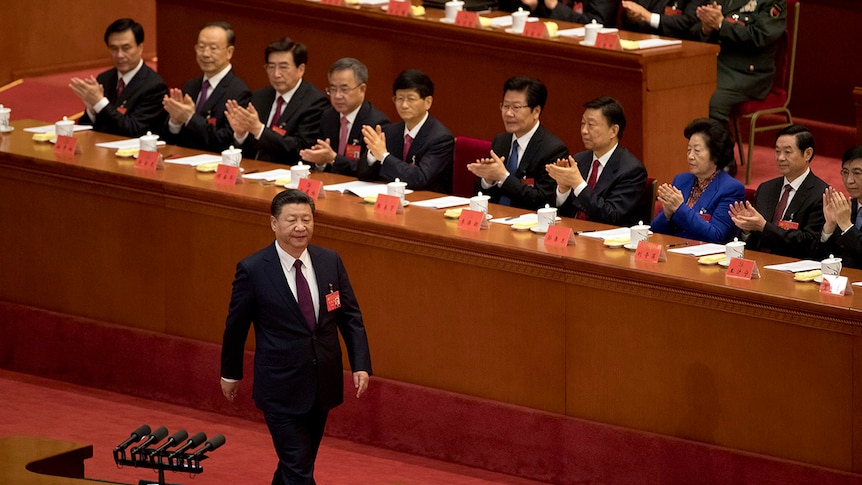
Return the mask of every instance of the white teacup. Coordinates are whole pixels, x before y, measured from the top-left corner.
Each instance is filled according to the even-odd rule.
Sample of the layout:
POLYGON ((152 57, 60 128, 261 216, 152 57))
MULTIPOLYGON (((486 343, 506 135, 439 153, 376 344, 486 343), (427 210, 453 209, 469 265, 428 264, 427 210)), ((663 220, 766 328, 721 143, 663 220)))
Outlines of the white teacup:
POLYGON ((725 251, 726 255, 725 262, 728 263, 735 258, 744 258, 744 248, 746 243, 743 241, 739 241, 736 237, 732 242, 728 242, 725 246, 725 251))
POLYGON ((400 179, 396 178, 395 181, 391 182, 387 184, 387 191, 388 195, 396 196, 400 198, 402 204, 406 203, 405 202, 406 183, 401 181, 400 179))
POLYGON ((300 161, 295 165, 291 166, 290 170, 291 174, 291 185, 294 187, 298 187, 299 181, 300 179, 309 178, 310 172, 310 165, 305 165, 300 161))
POLYGON ((479 192, 476 196, 471 197, 469 204, 470 210, 479 211, 487 214, 488 210, 488 206, 490 197, 479 192))
POLYGON ((11 109, 0 104, 0 131, 9 131, 9 122, 11 114, 11 109))
POLYGON ((74 132, 74 122, 71 120, 69 120, 64 116, 63 120, 57 121, 55 124, 55 134, 58 136, 73 136, 74 132))
POLYGON ((639 222, 639 224, 634 226, 630 226, 630 244, 637 245, 640 241, 644 241, 648 240, 650 226, 639 222))
POLYGON ((537 214, 537 229, 542 231, 546 231, 550 225, 554 225, 556 221, 557 209, 556 207, 551 207, 547 205, 543 208, 538 209, 537 214))
POLYGON ((222 152, 222 164, 232 166, 239 167, 241 162, 242 156, 242 150, 231 146, 222 152))
POLYGON ((821 269, 822 275, 839 275, 841 271, 842 267, 842 259, 830 255, 830 257, 821 261, 821 269))
POLYGON ((458 12, 463 10, 464 5, 464 1, 460 0, 450 0, 445 3, 445 16, 446 20, 450 22, 454 22, 456 18, 458 12))
POLYGON ((147 132, 147 134, 140 137, 139 140, 139 145, 140 151, 148 151, 153 152, 157 151, 157 143, 160 136, 150 133, 152 132, 147 132))
POLYGON ((529 12, 519 7, 518 11, 512 13, 512 24, 511 31, 514 33, 523 33, 526 21, 529 15, 529 12))
POLYGON ((585 25, 585 32, 584 45, 594 45, 596 41, 598 33, 602 30, 603 26, 602 24, 596 23, 594 19, 593 22, 585 25))

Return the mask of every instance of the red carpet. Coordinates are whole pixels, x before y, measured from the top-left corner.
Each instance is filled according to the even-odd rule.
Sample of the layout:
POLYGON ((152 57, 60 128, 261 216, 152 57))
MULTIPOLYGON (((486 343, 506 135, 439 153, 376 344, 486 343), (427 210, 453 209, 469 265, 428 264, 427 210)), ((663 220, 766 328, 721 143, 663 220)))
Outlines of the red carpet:
POLYGON ((106 68, 96 69, 55 75, 36 78, 24 79, 22 83, 4 91, 0 91, 0 103, 12 109, 11 120, 32 119, 53 122, 60 119, 64 116, 71 116, 84 110, 84 105, 68 86, 71 77, 78 77, 95 76, 106 68))

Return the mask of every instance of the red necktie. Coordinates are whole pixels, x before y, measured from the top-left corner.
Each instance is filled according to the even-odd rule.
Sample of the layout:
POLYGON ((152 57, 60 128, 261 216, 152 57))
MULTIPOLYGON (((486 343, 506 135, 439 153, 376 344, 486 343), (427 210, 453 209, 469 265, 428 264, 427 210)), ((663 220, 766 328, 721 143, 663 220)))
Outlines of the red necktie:
POLYGON ((276 103, 276 109, 270 125, 272 127, 277 127, 279 118, 281 117, 284 101, 283 97, 279 96, 276 103))
POLYGON ((772 222, 772 223, 777 225, 782 219, 782 217, 786 209, 790 192, 793 187, 789 184, 784 185, 784 190, 780 199, 776 207, 772 222))
POLYGON ((408 134, 405 135, 403 154, 402 160, 406 162, 407 160, 407 155, 412 144, 413 138, 408 134))
MULTIPOLYGON (((592 166, 587 183, 587 185, 590 189, 594 189, 597 181, 598 174, 600 163, 597 159, 593 162, 592 166)), ((582 220, 588 220, 587 214, 581 209, 576 216, 577 219, 582 220)))
POLYGON ((125 86, 125 82, 121 76, 118 80, 116 89, 117 97, 118 99, 122 94, 125 86))
POLYGON ((339 135, 338 154, 343 156, 345 153, 347 143, 348 131, 348 120, 345 116, 341 116, 341 122, 339 135))
POLYGON ((304 276, 301 269, 303 262, 297 259, 294 264, 296 275, 296 282, 297 300, 301 311, 304 317, 307 326, 311 332, 314 332, 316 321, 312 297, 307 281, 304 276))

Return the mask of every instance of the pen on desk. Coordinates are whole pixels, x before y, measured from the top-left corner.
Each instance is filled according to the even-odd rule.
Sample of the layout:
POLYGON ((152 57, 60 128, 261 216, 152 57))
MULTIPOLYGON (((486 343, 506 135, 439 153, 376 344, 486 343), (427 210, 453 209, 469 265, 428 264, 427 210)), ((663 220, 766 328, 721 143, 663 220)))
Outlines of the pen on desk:
POLYGON ((585 233, 596 232, 596 230, 594 229, 592 230, 588 230, 578 231, 574 233, 577 235, 583 234, 585 233))
POLYGON ((505 218, 505 221, 509 221, 517 219, 521 217, 522 216, 518 215, 516 216, 512 216, 505 218))
POLYGON ((246 172, 243 172, 244 176, 245 175, 256 173, 260 171, 256 169, 252 170, 246 172))
POLYGON ((683 243, 670 244, 666 247, 668 248, 672 248, 679 247, 687 246, 690 244, 687 242, 681 242, 683 243))

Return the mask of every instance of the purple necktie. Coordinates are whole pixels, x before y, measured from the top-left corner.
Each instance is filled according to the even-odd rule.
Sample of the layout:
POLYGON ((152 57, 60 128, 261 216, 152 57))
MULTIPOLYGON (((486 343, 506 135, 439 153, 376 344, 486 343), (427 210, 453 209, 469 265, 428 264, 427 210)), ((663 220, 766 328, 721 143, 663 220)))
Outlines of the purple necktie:
POLYGON ((303 262, 297 259, 294 264, 296 275, 296 284, 297 298, 300 309, 305 319, 307 326, 312 333, 314 332, 316 321, 312 298, 308 283, 303 274, 301 268, 303 262))
POLYGON ((199 96, 196 108, 196 114, 201 114, 203 110, 203 107, 207 99, 208 95, 208 91, 210 87, 209 81, 205 79, 202 84, 202 88, 199 96))
POLYGON ((406 133, 405 137, 403 151, 403 155, 402 160, 406 162, 407 160, 407 156, 411 146, 412 145, 413 137, 406 133))
POLYGON ((280 96, 277 98, 276 109, 270 124, 270 127, 278 127, 278 121, 281 116, 284 102, 284 98, 280 96))

